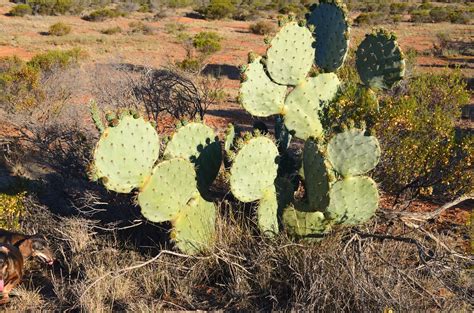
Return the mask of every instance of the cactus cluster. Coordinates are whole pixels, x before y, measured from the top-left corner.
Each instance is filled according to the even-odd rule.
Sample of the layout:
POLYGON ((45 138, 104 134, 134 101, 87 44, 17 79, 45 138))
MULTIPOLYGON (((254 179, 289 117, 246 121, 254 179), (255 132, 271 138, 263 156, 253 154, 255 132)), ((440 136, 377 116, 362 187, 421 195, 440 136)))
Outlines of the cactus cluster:
MULTIPOLYGON (((217 176, 221 163, 221 149, 213 130, 202 123, 193 122, 179 128, 168 143, 163 158, 159 159, 160 139, 153 125, 135 113, 125 111, 118 115, 108 114, 109 125, 102 132, 93 154, 93 161, 90 168, 90 175, 93 180, 100 180, 107 189, 120 193, 129 193, 137 189, 137 201, 143 215, 152 222, 161 222, 170 221, 173 226, 171 238, 175 240, 177 247, 185 253, 193 254, 208 248, 212 242, 215 226, 216 209, 213 203, 207 201, 202 197, 217 176)), ((93 121, 99 121, 96 113, 93 121)))
MULTIPOLYGON (((379 161, 381 152, 377 138, 368 134, 367 130, 350 127, 337 134, 323 126, 325 110, 338 93, 341 83, 335 71, 342 66, 348 52, 350 28, 345 7, 340 1, 323 0, 313 6, 305 24, 290 20, 271 41, 265 57, 250 55, 250 64, 242 68, 242 81, 239 98, 243 108, 256 117, 267 117, 276 115, 275 135, 282 161, 292 136, 305 141, 302 157, 302 165, 298 175, 303 182, 305 193, 302 199, 293 199, 294 186, 287 180, 284 187, 277 183, 277 167, 273 162, 277 146, 267 138, 265 144, 254 145, 250 142, 246 143, 239 154, 249 155, 249 148, 253 153, 253 160, 247 160, 245 164, 233 164, 237 168, 244 167, 245 171, 231 169, 231 185, 238 183, 252 190, 254 196, 246 198, 240 194, 241 190, 235 187, 231 190, 240 201, 260 201, 259 215, 270 215, 270 203, 273 208, 271 212, 272 216, 282 209, 281 220, 283 225, 290 234, 296 237, 310 238, 324 234, 335 224, 351 225, 366 222, 375 214, 379 200, 377 185, 369 176, 362 176, 376 167, 379 161), (260 149, 265 146, 266 166, 264 173, 260 164, 255 161, 257 153, 262 158, 260 149), (265 183, 256 187, 253 183, 262 181, 265 176, 265 183), (271 177, 275 184, 269 185, 271 177), (320 70, 315 74, 314 66, 320 70)), ((390 88, 404 76, 404 62, 403 55, 393 35, 379 29, 366 37, 357 50, 357 68, 362 81, 361 92, 375 96, 375 90, 390 88)))

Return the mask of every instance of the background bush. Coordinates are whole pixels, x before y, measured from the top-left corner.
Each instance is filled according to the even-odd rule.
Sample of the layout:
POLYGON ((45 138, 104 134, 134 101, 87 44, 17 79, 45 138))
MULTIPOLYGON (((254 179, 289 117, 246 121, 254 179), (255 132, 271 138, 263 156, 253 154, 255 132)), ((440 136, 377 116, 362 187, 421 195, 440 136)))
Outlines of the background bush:
POLYGON ((259 21, 259 22, 251 24, 249 27, 249 29, 252 33, 260 35, 268 35, 274 33, 276 29, 276 25, 270 21, 259 21))
POLYGON ((62 22, 58 22, 50 26, 48 32, 49 35, 58 36, 64 36, 70 33, 71 31, 71 26, 68 25, 62 22))
POLYGON ((27 4, 18 4, 12 8, 9 13, 10 16, 23 16, 32 14, 32 8, 27 4))
POLYGON ((213 32, 200 32, 193 37, 193 45, 196 50, 204 54, 211 54, 217 52, 221 50, 221 43, 222 39, 217 33, 213 32))

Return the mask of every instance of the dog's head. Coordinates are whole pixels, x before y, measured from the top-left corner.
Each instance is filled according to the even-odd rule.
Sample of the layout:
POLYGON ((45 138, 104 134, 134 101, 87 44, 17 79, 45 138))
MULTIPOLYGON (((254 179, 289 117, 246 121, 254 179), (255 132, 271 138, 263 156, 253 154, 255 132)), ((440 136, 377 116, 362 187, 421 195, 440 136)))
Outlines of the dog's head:
POLYGON ((35 235, 30 238, 31 242, 32 255, 33 257, 37 257, 43 261, 43 262, 49 264, 47 265, 51 265, 54 263, 55 259, 53 254, 48 245, 47 241, 39 236, 35 235))

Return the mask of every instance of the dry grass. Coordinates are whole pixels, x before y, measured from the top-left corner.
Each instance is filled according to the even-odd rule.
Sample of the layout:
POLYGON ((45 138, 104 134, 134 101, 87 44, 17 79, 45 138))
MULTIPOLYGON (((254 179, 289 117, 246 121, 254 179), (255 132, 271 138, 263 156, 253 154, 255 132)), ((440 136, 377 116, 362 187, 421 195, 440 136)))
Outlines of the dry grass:
MULTIPOLYGON (((253 224, 248 219, 230 214, 226 205, 220 205, 225 217, 218 219, 218 229, 215 248, 206 255, 187 257, 165 249, 147 265, 142 264, 158 254, 159 250, 133 246, 118 230, 105 232, 97 221, 76 217, 60 217, 51 215, 47 209, 32 202, 28 206, 35 219, 30 219, 24 229, 41 228, 53 243, 60 261, 52 270, 29 268, 24 284, 6 310, 77 310, 91 312, 133 311, 148 312, 159 310, 214 310, 219 309, 253 311, 281 310, 328 311, 380 311, 389 308, 399 311, 469 311, 472 303, 472 283, 469 279, 469 260, 454 256, 421 233, 403 228, 399 222, 389 224, 376 222, 357 231, 369 234, 382 227, 386 233, 415 239, 419 246, 408 242, 367 238, 353 230, 338 230, 320 243, 295 243, 282 234, 274 242, 256 235, 253 224), (135 269, 123 270, 131 266, 135 269)), ((446 235, 436 234, 443 242, 452 243, 451 239, 462 234, 465 229, 457 229, 446 235)), ((133 232, 134 236, 146 235, 138 228, 133 232)))

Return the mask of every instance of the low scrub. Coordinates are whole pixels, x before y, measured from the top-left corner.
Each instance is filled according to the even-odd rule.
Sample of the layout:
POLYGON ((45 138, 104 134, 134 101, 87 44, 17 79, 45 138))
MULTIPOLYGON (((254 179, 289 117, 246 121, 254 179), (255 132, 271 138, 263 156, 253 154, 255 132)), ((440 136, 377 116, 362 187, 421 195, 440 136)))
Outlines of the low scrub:
POLYGON ((13 16, 18 16, 22 17, 23 16, 32 14, 32 8, 27 4, 17 4, 12 8, 8 14, 8 15, 13 16))
POLYGON ((211 0, 208 6, 200 9, 199 12, 209 19, 221 19, 229 17, 233 16, 232 15, 236 10, 236 8, 231 0, 211 0))
POLYGON ((217 33, 213 32, 200 32, 193 37, 193 45, 196 50, 201 53, 206 54, 212 54, 221 50, 221 43, 222 39, 217 33))
POLYGON ((127 15, 123 12, 117 9, 106 8, 102 8, 94 11, 83 17, 83 19, 88 21, 95 22, 99 22, 114 18, 126 16, 127 15))
POLYGON ((32 8, 33 14, 46 15, 62 15, 68 12, 73 6, 73 0, 27 0, 27 4, 32 8))
POLYGON ((151 35, 155 32, 154 28, 140 21, 134 21, 129 23, 130 33, 135 34, 140 33, 138 34, 151 35))
POLYGON ((54 24, 49 27, 48 34, 54 36, 64 36, 70 33, 71 31, 71 26, 68 25, 62 22, 59 22, 54 24))
POLYGON ((269 35, 275 32, 276 30, 276 25, 270 21, 260 21, 255 23, 254 23, 249 26, 249 29, 252 33, 260 35, 269 35))
POLYGON ((104 29, 100 31, 102 34, 111 35, 117 34, 122 32, 122 29, 118 26, 114 26, 116 27, 112 27, 104 29))

